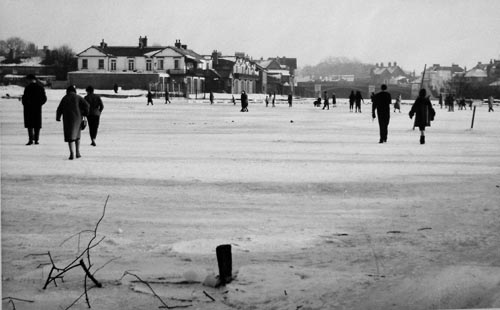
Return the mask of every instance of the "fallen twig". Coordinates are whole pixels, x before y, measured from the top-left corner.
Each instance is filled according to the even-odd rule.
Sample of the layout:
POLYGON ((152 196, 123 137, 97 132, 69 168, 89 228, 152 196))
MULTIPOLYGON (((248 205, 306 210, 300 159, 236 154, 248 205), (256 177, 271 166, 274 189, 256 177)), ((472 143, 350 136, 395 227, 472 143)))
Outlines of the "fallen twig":
POLYGON ((28 300, 14 297, 6 296, 8 297, 3 297, 2 300, 8 300, 8 303, 12 305, 13 309, 13 310, 17 310, 16 309, 14 301, 19 301, 23 302, 34 303, 34 301, 32 300, 28 300))
POLYGON ((205 291, 203 291, 204 294, 214 302, 215 302, 215 299, 211 296, 205 291))

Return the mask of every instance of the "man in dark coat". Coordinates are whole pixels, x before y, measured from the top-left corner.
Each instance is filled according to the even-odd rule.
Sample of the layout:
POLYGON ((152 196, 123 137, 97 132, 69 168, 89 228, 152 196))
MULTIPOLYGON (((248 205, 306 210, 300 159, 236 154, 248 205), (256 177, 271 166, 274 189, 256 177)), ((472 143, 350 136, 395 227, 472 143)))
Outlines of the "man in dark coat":
POLYGON ((327 91, 324 91, 324 95, 323 108, 322 107, 323 111, 326 107, 329 111, 330 108, 329 101, 327 93, 327 91))
POLYGON ((95 142, 98 131, 100 120, 100 115, 104 108, 104 106, 100 96, 94 93, 94 88, 90 85, 86 88, 87 94, 84 98, 89 104, 89 111, 87 117, 89 129, 89 132, 91 140, 91 145, 96 147, 96 142, 95 142))
POLYGON ((361 113, 361 102, 362 100, 364 104, 364 100, 362 96, 360 91, 357 91, 355 95, 355 112, 357 112, 361 113))
POLYGON ((435 115, 435 111, 433 108, 429 98, 426 95, 426 89, 421 89, 418 97, 415 101, 409 113, 410 120, 415 115, 414 127, 418 127, 421 133, 420 138, 420 144, 425 144, 425 137, 424 133, 425 131, 425 127, 430 127, 430 122, 434 120, 435 115))
POLYGON ((169 98, 169 92, 166 88, 165 93, 165 104, 171 103, 170 99, 169 98))
POLYGON ((42 127, 42 105, 44 105, 47 100, 46 94, 44 89, 41 85, 37 83, 37 79, 32 73, 26 76, 28 83, 24 90, 24 93, 22 97, 23 110, 24 118, 24 124, 28 131, 29 140, 26 145, 39 144, 39 134, 42 127))
POLYGON ((351 113, 353 110, 355 99, 355 94, 353 90, 352 90, 349 96, 349 107, 351 113))
POLYGON ((293 99, 291 92, 288 96, 288 99, 289 107, 292 107, 292 103, 293 99))
POLYGON ((210 91, 209 98, 211 106, 214 102, 214 95, 212 91, 210 91))
POLYGON ((241 96, 241 104, 242 108, 240 112, 248 112, 248 96, 245 91, 242 91, 241 96))
POLYGON ((379 143, 387 142, 388 128, 390 117, 390 105, 392 101, 391 95, 387 91, 387 87, 384 83, 381 86, 381 91, 373 96, 372 113, 372 118, 374 119, 376 118, 375 111, 377 112, 379 126, 380 132, 380 138, 379 143))
POLYGON ((332 93, 332 106, 335 107, 336 105, 336 97, 335 93, 332 93))

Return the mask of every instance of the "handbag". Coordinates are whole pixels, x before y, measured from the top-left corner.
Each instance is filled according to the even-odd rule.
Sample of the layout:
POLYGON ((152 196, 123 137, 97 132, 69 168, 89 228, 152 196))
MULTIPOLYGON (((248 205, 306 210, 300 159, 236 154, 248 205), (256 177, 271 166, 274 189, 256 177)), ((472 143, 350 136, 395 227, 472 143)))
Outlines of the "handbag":
POLYGON ((83 130, 87 127, 87 122, 86 118, 82 118, 81 125, 80 127, 82 131, 83 130))

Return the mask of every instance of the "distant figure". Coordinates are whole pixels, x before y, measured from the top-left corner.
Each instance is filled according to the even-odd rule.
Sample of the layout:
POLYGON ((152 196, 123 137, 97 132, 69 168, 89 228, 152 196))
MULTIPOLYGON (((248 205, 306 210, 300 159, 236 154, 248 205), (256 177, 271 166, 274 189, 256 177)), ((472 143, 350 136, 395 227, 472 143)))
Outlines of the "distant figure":
POLYGON ((364 104, 364 99, 363 99, 360 91, 357 91, 355 95, 356 111, 354 112, 358 112, 361 113, 361 102, 362 100, 364 104))
POLYGON ((425 137, 424 133, 425 131, 425 127, 430 127, 430 122, 434 120, 435 112, 429 99, 426 95, 426 89, 421 89, 418 97, 415 101, 409 113, 410 120, 415 115, 414 127, 419 127, 421 133, 420 138, 420 144, 425 144, 425 137))
POLYGON ((100 121, 100 115, 104 108, 101 98, 98 95, 94 94, 94 89, 91 85, 86 88, 87 95, 83 98, 89 103, 89 111, 87 117, 90 137, 92 146, 96 146, 96 142, 95 142, 97 134, 100 121))
POLYGON ((488 101, 488 112, 494 112, 493 106, 494 100, 493 96, 489 96, 488 101))
POLYGON ((30 74, 25 77, 29 84, 25 88, 22 98, 24 122, 24 125, 28 132, 28 137, 29 139, 26 145, 39 144, 39 134, 42 127, 42 105, 44 105, 47 99, 44 87, 37 83, 36 75, 30 74))
POLYGON ((165 104, 167 104, 171 103, 170 99, 169 98, 169 92, 166 88, 165 93, 165 104))
POLYGON ((453 112, 454 110, 454 98, 452 94, 448 94, 445 99, 445 103, 448 107, 448 112, 453 112))
POLYGON ((439 103, 441 110, 443 107, 443 98, 442 93, 440 93, 439 98, 439 103))
POLYGON ((152 91, 148 91, 147 96, 147 104, 148 106, 151 102, 151 105, 153 105, 153 96, 151 92, 152 91))
POLYGON ((66 91, 66 95, 62 99, 57 109, 56 116, 56 121, 61 121, 61 115, 63 119, 64 139, 68 144, 70 154, 69 159, 73 160, 74 156, 73 147, 73 143, 76 145, 76 158, 81 158, 80 147, 81 125, 83 117, 87 115, 89 110, 89 105, 85 99, 76 94, 76 90, 73 86, 69 86, 66 91))
POLYGON ((323 107, 323 111, 326 107, 329 110, 330 109, 328 95, 327 96, 327 91, 324 91, 323 107))
POLYGON ((115 83, 113 87, 114 92, 117 93, 118 93, 118 87, 119 89, 118 84, 115 83))
POLYGON ((210 101, 211 106, 214 102, 214 96, 212 91, 210 91, 209 99, 210 101))
POLYGON ((400 93, 396 99, 394 106, 394 111, 395 113, 397 109, 398 110, 400 114, 401 112, 401 108, 400 110, 401 102, 401 95, 400 93))
POLYGON ((335 107, 336 105, 336 94, 334 93, 332 93, 332 106, 335 107))
POLYGON ((272 107, 275 107, 276 93, 274 93, 272 101, 272 107))
POLYGON ((265 98, 265 104, 267 108, 269 104, 269 98, 267 94, 265 98))
POLYGON ((387 142, 388 128, 390 117, 390 105, 392 101, 391 95, 387 91, 387 87, 384 83, 381 86, 381 91, 373 96, 372 113, 372 119, 376 118, 375 111, 377 112, 380 134, 380 138, 379 143, 383 143, 387 142))
POLYGON ((350 112, 353 112, 353 110, 355 99, 356 98, 355 95, 354 91, 352 90, 349 96, 349 108, 350 112))
POLYGON ((291 92, 288 96, 288 99, 289 107, 292 107, 292 102, 293 98, 291 92))
POLYGON ((236 101, 234 97, 234 95, 232 95, 232 99, 233 105, 236 105, 236 101))
POLYGON ((242 110, 241 108, 240 112, 248 112, 248 96, 245 91, 242 91, 241 96, 241 104, 242 110))

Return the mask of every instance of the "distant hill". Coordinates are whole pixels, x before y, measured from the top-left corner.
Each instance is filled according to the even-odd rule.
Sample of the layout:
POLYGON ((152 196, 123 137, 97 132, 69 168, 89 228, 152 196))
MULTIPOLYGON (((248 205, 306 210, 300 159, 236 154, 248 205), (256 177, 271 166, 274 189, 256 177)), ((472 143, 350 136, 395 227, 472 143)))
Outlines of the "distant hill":
POLYGON ((370 70, 375 66, 372 64, 366 64, 359 61, 355 59, 350 59, 346 57, 329 57, 314 66, 306 66, 299 69, 297 75, 303 77, 311 77, 314 79, 319 79, 320 77, 324 77, 338 75, 354 75, 356 79, 369 78, 370 74, 370 70))

